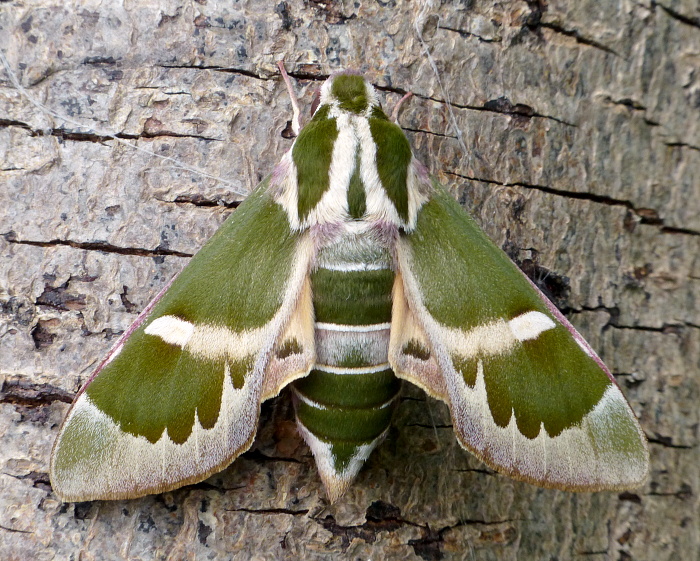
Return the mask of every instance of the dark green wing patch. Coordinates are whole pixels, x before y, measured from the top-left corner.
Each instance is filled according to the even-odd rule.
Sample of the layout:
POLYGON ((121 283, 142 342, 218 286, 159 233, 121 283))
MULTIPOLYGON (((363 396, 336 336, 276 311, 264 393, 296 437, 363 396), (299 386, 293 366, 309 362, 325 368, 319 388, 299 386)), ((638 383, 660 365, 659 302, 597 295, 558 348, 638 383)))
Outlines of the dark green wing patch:
MULTIPOLYGON (((117 359, 105 367, 86 390, 88 396, 99 409, 117 422, 122 430, 136 436, 145 436, 152 444, 159 440, 166 429, 170 438, 177 444, 185 442, 192 432, 195 412, 202 427, 208 430, 214 426, 219 416, 223 387, 225 364, 224 360, 200 359, 179 348, 165 343, 157 337, 149 336, 140 331, 134 334, 117 359)), ((253 366, 250 360, 228 362, 234 388, 242 387, 246 373, 253 366)))
POLYGON ((402 353, 422 361, 426 361, 430 359, 431 355, 430 350, 423 345, 415 339, 411 339, 402 347, 401 351, 402 353))
POLYGON ((289 357, 293 355, 302 354, 304 350, 300 342, 296 338, 292 338, 284 341, 280 347, 276 350, 275 354, 278 359, 284 359, 289 357))
POLYGON ((270 320, 281 306, 287 281, 293 264, 298 236, 291 232, 285 211, 269 197, 265 191, 267 180, 250 195, 192 259, 154 309, 144 326, 154 319, 166 315, 171 315, 192 323, 224 326, 238 332, 261 327, 270 320))
POLYGON ((510 319, 532 310, 549 313, 538 294, 526 281, 510 259, 490 241, 458 204, 439 185, 435 184, 436 191, 432 199, 421 208, 415 231, 408 237, 413 257, 413 272, 423 290, 423 301, 430 314, 443 325, 465 330, 485 324, 496 319, 510 319))
POLYGON ((572 340, 564 327, 560 327, 544 332, 535 340, 525 341, 509 353, 484 360, 484 376, 490 411, 497 425, 503 427, 507 426, 513 412, 521 434, 532 439, 536 438, 543 424, 548 435, 552 437, 559 435, 564 429, 577 425, 599 402, 611 382, 594 361, 572 340), (553 352, 557 360, 552 359, 553 352))

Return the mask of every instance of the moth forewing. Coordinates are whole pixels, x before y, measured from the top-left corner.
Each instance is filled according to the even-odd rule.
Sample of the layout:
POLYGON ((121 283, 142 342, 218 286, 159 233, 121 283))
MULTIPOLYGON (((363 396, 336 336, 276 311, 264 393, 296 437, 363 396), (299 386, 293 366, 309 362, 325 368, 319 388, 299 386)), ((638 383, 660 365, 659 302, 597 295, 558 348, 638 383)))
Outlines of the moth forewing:
POLYGON ((51 481, 56 494, 67 500, 132 498, 171 489, 203 479, 222 469, 251 445, 256 431, 261 399, 275 394, 292 379, 307 374, 314 360, 313 318, 308 277, 313 245, 308 235, 291 232, 282 209, 271 199, 269 178, 239 207, 158 299, 138 318, 125 341, 120 340, 106 362, 94 373, 70 410, 55 443, 51 460, 51 481))
POLYGON ((432 200, 424 206, 415 229, 397 243, 397 259, 404 289, 395 291, 398 298, 404 294, 413 317, 409 324, 417 323, 426 336, 407 340, 402 348, 392 347, 397 375, 426 387, 429 394, 440 397, 449 405, 459 442, 492 467, 520 479, 543 486, 576 491, 631 488, 644 482, 648 471, 648 451, 645 435, 609 371, 573 327, 515 266, 473 223, 450 196, 437 186, 432 200), (441 376, 437 384, 429 366, 434 359, 438 364, 441 376), (449 278, 451 290, 447 290, 443 278, 449 278))

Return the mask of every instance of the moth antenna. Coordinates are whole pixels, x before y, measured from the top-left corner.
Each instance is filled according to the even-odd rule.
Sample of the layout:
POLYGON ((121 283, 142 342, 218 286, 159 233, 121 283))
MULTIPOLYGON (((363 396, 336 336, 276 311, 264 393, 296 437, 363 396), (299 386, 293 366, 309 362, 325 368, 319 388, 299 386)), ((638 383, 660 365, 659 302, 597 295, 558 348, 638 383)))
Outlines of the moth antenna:
POLYGON ((43 113, 80 129, 86 129, 93 133, 113 140, 136 151, 161 159, 170 163, 175 167, 216 181, 227 185, 231 187, 231 192, 242 197, 246 197, 249 193, 241 191, 236 188, 235 184, 217 176, 208 173, 196 167, 187 165, 172 157, 162 155, 130 143, 110 131, 87 126, 65 115, 63 115, 51 109, 36 99, 20 82, 18 78, 12 69, 9 62, 2 51, 0 49, 0 62, 4 68, 14 88, 28 101, 43 113))
POLYGON ((292 130, 295 136, 298 136, 301 129, 300 116, 300 106, 290 78, 284 67, 283 61, 278 61, 277 64, 288 91, 292 105, 293 110, 292 125, 292 130))
POLYGON ((410 92, 408 92, 400 99, 394 108, 392 112, 391 118, 394 123, 398 124, 398 117, 399 111, 404 102, 405 102, 414 95, 410 92))
POLYGON ((425 22, 431 14, 430 10, 435 11, 436 0, 425 0, 421 5, 420 11, 414 20, 414 30, 418 38, 428 62, 436 78, 437 83, 443 97, 448 113, 450 123, 454 129, 458 141, 461 148, 465 154, 469 152, 464 140, 462 131, 458 124, 453 108, 449 93, 445 88, 441 78, 441 74, 426 42, 423 36, 422 30, 425 22))

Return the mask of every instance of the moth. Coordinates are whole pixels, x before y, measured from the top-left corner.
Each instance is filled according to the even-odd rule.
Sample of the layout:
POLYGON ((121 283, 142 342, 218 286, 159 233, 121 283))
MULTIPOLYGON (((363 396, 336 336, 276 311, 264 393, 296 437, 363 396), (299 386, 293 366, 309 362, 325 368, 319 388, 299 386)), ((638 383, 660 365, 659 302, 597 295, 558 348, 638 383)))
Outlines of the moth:
POLYGON ((382 110, 373 86, 359 74, 337 73, 323 83, 317 108, 282 160, 122 336, 79 393, 60 430, 51 457, 51 482, 57 495, 67 501, 133 498, 198 482, 223 469, 251 446, 257 429, 261 403, 291 385, 298 429, 313 453, 329 499, 334 502, 345 492, 368 456, 387 434, 402 380, 407 380, 448 405, 458 442, 491 467, 514 478, 545 487, 576 492, 638 487, 646 478, 650 458, 644 433, 608 369, 561 313, 485 234, 414 156, 405 134, 382 110))

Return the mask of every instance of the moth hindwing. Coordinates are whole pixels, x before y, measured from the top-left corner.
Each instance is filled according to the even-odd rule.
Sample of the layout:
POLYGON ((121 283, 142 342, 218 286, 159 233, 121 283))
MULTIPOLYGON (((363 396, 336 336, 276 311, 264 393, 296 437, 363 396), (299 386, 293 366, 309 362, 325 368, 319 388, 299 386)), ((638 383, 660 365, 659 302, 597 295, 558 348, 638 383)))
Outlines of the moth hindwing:
POLYGON ((160 492, 203 479, 226 466, 252 444, 261 402, 291 383, 299 431, 310 446, 330 500, 340 497, 388 430, 399 389, 399 379, 409 380, 448 405, 459 443, 497 470, 541 486, 570 490, 622 489, 642 484, 648 470, 648 449, 642 430, 609 371, 567 320, 484 234, 415 158, 401 129, 384 115, 372 86, 357 74, 342 73, 331 76, 321 88, 319 107, 282 160, 163 293, 157 296, 120 340, 80 392, 60 430, 51 459, 52 486, 64 500, 135 497, 160 492))

